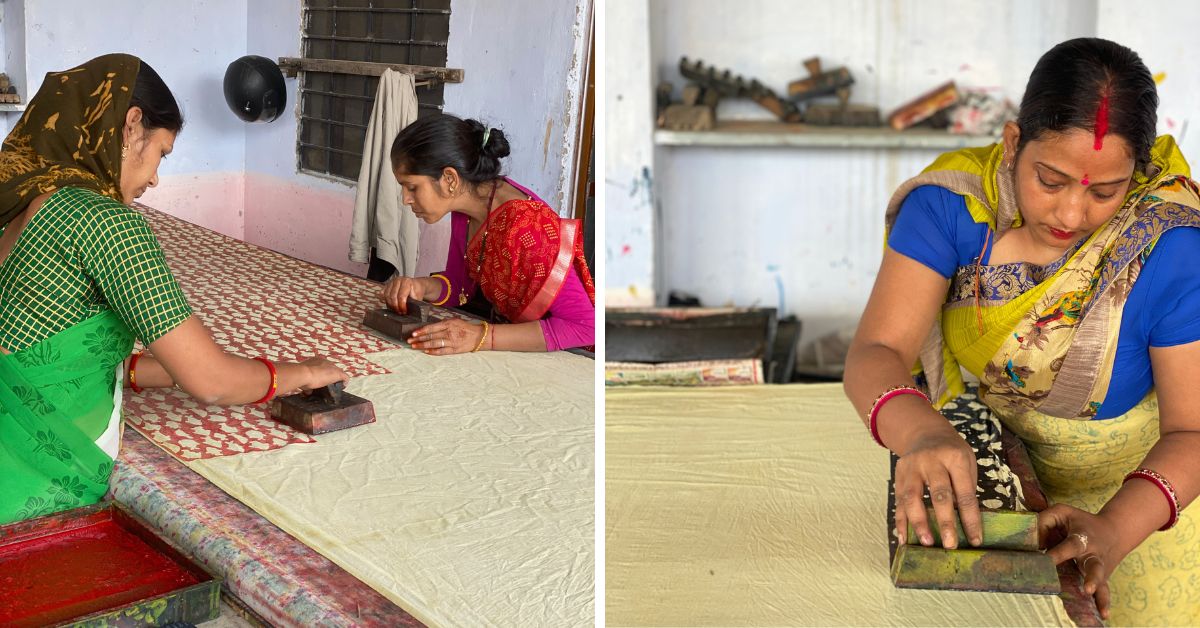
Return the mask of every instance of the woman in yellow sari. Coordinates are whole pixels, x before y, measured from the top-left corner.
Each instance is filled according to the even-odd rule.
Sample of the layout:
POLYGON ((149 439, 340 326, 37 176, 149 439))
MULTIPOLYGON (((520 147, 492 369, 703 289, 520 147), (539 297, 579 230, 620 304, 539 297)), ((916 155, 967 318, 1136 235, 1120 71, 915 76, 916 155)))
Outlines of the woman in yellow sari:
MULTIPOLYGON (((1043 56, 1030 77, 1017 122, 1006 125, 1000 144, 945 154, 898 190, 888 210, 889 239, 881 269, 847 360, 845 389, 874 438, 899 456, 895 472, 896 528, 912 525, 925 545, 933 542, 922 495, 927 491, 941 530, 952 530, 956 509, 972 544, 981 536, 975 453, 944 414, 968 412, 977 424, 995 420, 1024 441, 1043 489, 1054 505, 1039 515, 1039 527, 1056 563, 1074 559, 1085 576, 1084 588, 1112 625, 1200 625, 1200 512, 1188 508, 1200 487, 1200 311, 1200 197, 1187 165, 1171 137, 1155 138, 1157 95, 1149 70, 1132 50, 1102 39, 1077 39, 1058 45, 1043 56), (964 385, 960 366, 979 378, 978 390, 964 385)), ((954 548, 953 534, 942 542, 954 548)))

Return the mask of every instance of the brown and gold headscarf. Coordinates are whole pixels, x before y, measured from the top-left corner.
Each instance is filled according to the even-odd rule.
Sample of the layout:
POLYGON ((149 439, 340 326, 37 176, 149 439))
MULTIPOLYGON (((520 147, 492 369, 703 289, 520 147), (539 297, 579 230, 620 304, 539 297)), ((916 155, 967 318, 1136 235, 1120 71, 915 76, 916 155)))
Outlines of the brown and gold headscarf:
POLYGON ((124 203, 119 186, 121 162, 122 129, 141 63, 137 57, 125 54, 109 54, 91 60, 75 68, 48 74, 20 120, 5 140, 0 155, 0 227, 6 225, 37 196, 67 186, 86 187, 124 203))

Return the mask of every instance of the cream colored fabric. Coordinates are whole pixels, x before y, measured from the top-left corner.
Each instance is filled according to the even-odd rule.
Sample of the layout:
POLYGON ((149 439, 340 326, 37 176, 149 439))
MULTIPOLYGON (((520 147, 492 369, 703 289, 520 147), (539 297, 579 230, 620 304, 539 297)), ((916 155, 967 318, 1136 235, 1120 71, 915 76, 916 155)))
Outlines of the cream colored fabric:
POLYGON ((392 143, 400 131, 418 117, 418 105, 413 76, 388 69, 381 76, 364 143, 363 156, 356 192, 349 252, 349 260, 362 263, 369 262, 370 248, 375 248, 377 257, 392 264, 400 275, 415 275, 419 241, 419 221, 403 202, 400 187, 391 170, 390 151, 392 143))
POLYGON ((195 461, 188 465, 292 535, 334 561, 427 624, 435 626, 591 626, 594 620, 594 361, 562 352, 550 354, 482 353, 435 358, 404 348, 370 356, 393 373, 353 380, 348 391, 373 401, 377 423, 317 436, 317 444, 295 444, 278 450, 195 461))
POLYGON ((837 384, 690 389, 611 388, 606 391, 606 619, 610 626, 738 626, 847 625, 950 626, 1073 626, 1058 597, 1050 596, 895 589, 889 579, 886 522, 887 453, 873 443, 837 384))

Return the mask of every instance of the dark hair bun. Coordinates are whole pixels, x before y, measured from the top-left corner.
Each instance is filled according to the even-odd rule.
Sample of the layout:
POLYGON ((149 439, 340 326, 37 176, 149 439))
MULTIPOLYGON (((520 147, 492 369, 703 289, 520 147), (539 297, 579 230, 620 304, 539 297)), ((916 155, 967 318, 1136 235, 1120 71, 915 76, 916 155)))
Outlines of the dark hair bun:
POLYGON ((482 153, 486 156, 498 160, 510 155, 510 147, 507 139, 503 131, 497 128, 493 128, 489 132, 485 131, 486 135, 486 143, 482 143, 482 153))
POLYGON ((465 180, 477 185, 503 176, 500 160, 510 154, 509 141, 499 128, 491 128, 475 119, 461 119, 449 114, 435 114, 419 118, 401 131, 393 143, 391 153, 393 167, 410 173, 439 178, 444 168, 453 167, 465 180))

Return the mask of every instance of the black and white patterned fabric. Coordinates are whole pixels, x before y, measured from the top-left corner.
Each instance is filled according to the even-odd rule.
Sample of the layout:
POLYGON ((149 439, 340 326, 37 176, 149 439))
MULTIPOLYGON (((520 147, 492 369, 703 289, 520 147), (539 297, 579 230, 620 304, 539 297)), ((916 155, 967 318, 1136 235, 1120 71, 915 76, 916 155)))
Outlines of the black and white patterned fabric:
MULTIPOLYGON (((965 393, 944 405, 941 412, 971 447, 974 452, 978 468, 978 483, 976 489, 981 508, 990 509, 1027 510, 1018 479, 1005 462, 1001 436, 1001 423, 988 407, 978 400, 977 387, 970 385, 965 393)), ((897 456, 892 452, 888 494, 888 530, 894 530, 895 496, 894 487, 897 456)), ((895 535, 889 533, 891 550, 894 555, 896 540, 895 535)), ((927 489, 923 496, 928 508, 933 506, 927 489)))

